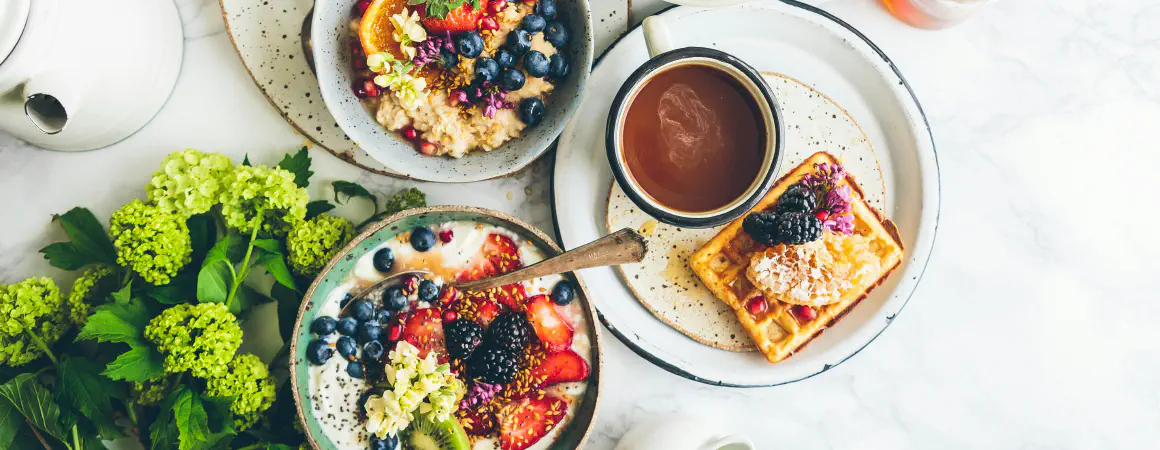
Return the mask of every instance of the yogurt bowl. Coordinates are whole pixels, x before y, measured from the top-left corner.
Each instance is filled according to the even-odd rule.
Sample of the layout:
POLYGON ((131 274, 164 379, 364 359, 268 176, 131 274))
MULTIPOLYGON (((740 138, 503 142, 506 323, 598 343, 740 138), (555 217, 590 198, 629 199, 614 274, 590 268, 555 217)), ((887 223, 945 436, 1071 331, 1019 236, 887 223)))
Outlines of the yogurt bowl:
MULTIPOLYGON (((440 423, 443 429, 454 429, 470 449, 495 449, 525 417, 544 415, 546 434, 527 443, 529 449, 571 449, 582 445, 594 420, 600 388, 600 348, 594 311, 574 274, 554 275, 482 293, 460 292, 450 286, 452 281, 486 276, 536 262, 561 251, 545 233, 501 212, 462 206, 439 206, 404 211, 369 227, 332 260, 308 290, 298 313, 291 344, 291 381, 298 412, 309 441, 318 449, 368 449, 372 440, 405 441, 413 437, 415 423, 440 423), (398 391, 397 357, 416 348, 420 359, 431 359, 423 373, 443 373, 435 378, 448 381, 439 392, 456 397, 442 402, 444 413, 450 404, 456 405, 446 420, 438 422, 428 408, 417 409, 392 433, 366 413, 398 391), (420 268, 432 274, 404 282, 398 290, 370 300, 370 320, 359 299, 349 304, 349 296, 393 274, 420 268), (363 334, 363 321, 381 324, 381 334, 375 339, 363 334), (358 333, 344 333, 343 321, 358 321, 358 333), (512 327, 525 330, 522 344, 513 339, 512 327), (515 361, 509 366, 495 362, 491 354, 501 354, 498 358, 515 361), (463 339, 465 328, 474 330, 479 339, 463 339), (333 320, 339 323, 335 329, 315 324, 333 320), (375 342, 383 344, 382 357, 376 357, 375 342), (571 287, 571 300, 559 292, 571 287), (478 344, 469 351, 465 340, 478 344)), ((425 402, 439 404, 433 393, 425 402)))

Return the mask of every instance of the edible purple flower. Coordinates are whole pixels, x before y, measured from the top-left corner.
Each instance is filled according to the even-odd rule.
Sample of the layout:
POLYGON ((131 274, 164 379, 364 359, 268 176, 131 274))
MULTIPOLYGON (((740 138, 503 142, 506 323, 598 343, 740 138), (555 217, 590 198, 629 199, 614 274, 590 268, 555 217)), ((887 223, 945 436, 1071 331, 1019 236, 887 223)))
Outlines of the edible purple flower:
POLYGON ((821 213, 818 217, 822 220, 823 229, 832 232, 852 235, 854 227, 851 202, 852 198, 851 188, 847 185, 839 185, 846 176, 846 171, 841 165, 835 164, 820 163, 815 165, 815 172, 807 175, 801 180, 801 184, 810 189, 819 200, 816 212, 821 213))
POLYGON ((487 403, 502 389, 502 385, 485 383, 477 381, 471 385, 471 386, 460 402, 459 409, 468 410, 473 410, 479 406, 487 403))
POLYGON ((427 64, 440 57, 440 51, 445 49, 455 54, 455 48, 449 32, 445 32, 444 36, 429 35, 427 40, 421 42, 416 45, 416 56, 412 61, 415 65, 419 66, 427 64))
POLYGON ((467 97, 467 93, 463 90, 457 89, 450 92, 450 98, 457 103, 467 102, 468 98, 467 97))
POLYGON ((507 91, 499 90, 487 94, 484 98, 484 115, 489 118, 493 118, 499 109, 509 109, 515 106, 512 103, 504 101, 507 93, 507 91))

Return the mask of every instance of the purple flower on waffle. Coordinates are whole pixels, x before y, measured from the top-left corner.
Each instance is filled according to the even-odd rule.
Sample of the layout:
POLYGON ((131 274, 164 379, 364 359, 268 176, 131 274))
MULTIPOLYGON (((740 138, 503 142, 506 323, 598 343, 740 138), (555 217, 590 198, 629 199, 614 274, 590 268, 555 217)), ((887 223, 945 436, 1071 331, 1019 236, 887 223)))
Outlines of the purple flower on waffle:
POLYGON ((846 172, 841 165, 835 164, 820 163, 815 165, 815 173, 806 175, 802 180, 802 184, 820 194, 831 189, 846 177, 846 172))
POLYGON ((502 385, 485 383, 477 381, 471 385, 468 391, 460 402, 459 409, 469 410, 473 410, 479 406, 487 403, 502 389, 502 385))
POLYGON ((815 173, 804 176, 801 183, 812 191, 819 200, 817 211, 824 212, 823 228, 828 231, 845 234, 852 234, 854 226, 851 201, 852 197, 851 187, 839 184, 846 176, 846 171, 841 165, 835 164, 820 163, 815 165, 815 173))

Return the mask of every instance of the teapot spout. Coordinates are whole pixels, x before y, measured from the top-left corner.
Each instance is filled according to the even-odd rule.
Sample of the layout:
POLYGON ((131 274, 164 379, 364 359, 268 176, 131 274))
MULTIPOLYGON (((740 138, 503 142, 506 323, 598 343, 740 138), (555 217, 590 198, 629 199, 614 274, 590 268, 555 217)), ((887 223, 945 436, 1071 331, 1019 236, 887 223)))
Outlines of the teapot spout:
POLYGON ((45 134, 52 135, 62 132, 69 122, 70 113, 78 110, 83 99, 84 82, 78 82, 75 71, 55 70, 37 74, 26 82, 23 90, 25 114, 32 123, 45 134))

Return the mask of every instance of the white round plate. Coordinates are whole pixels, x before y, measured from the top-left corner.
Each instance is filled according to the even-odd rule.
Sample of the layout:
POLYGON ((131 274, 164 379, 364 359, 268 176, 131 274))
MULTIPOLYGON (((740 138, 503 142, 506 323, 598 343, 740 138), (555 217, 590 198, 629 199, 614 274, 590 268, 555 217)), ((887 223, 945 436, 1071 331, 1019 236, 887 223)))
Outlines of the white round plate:
MULTIPOLYGON (((611 267, 580 270, 604 325, 639 355, 675 374, 709 384, 739 387, 771 386, 797 381, 822 373, 856 354, 885 330, 907 303, 922 276, 934 242, 939 212, 939 172, 933 140, 922 109, 903 77, 882 51, 850 25, 815 7, 789 0, 710 9, 677 7, 662 12, 676 45, 708 46, 732 53, 762 71, 781 73, 801 81, 835 100, 861 125, 878 155, 886 190, 886 215, 899 226, 907 257, 891 277, 856 308, 803 351, 778 364, 770 364, 758 353, 736 353, 701 344, 655 318, 633 295, 611 267)), ((625 79, 649 57, 640 28, 627 33, 602 56, 593 70, 582 107, 565 128, 558 147, 553 184, 554 210, 558 233, 565 248, 571 249, 604 235, 607 188, 612 179, 604 145, 604 128, 612 98, 625 79)))

